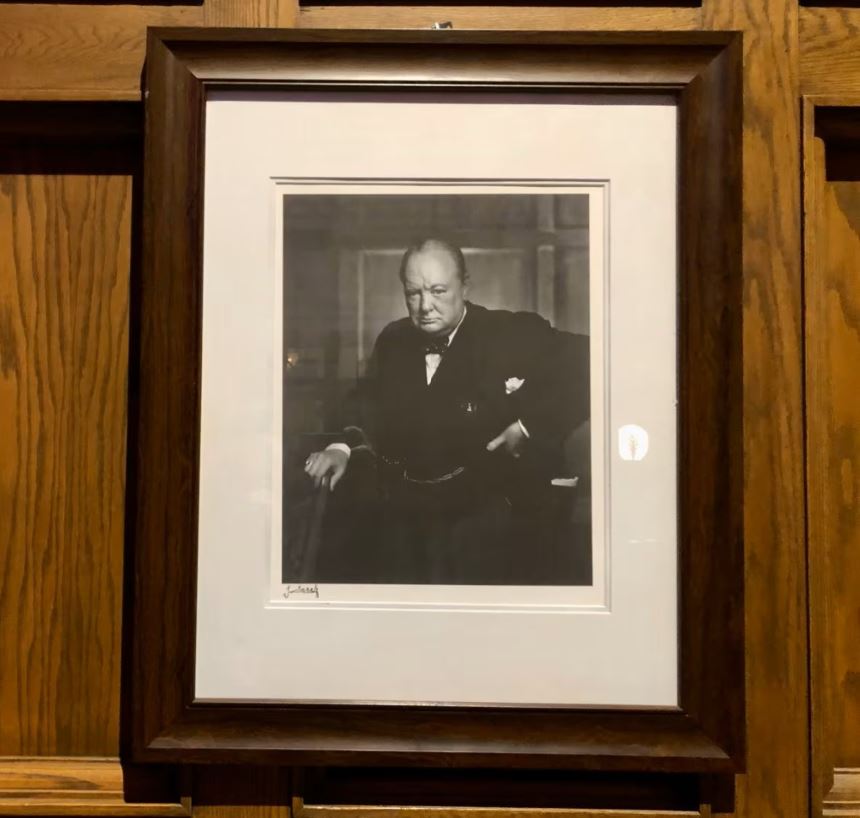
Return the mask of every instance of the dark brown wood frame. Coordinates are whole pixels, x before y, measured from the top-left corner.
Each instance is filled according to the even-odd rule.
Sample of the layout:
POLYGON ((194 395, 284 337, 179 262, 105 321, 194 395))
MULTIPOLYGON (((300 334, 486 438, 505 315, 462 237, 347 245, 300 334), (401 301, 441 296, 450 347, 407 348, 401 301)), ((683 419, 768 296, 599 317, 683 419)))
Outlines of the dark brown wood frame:
POLYGON ((735 33, 610 33, 363 32, 259 30, 153 29, 149 33, 146 75, 146 136, 142 264, 133 281, 128 511, 128 545, 134 562, 124 681, 123 752, 126 759, 144 762, 196 762, 504 766, 729 773, 745 766, 742 501, 741 41, 735 33), (680 707, 664 711, 525 708, 200 703, 193 700, 200 388, 204 105, 208 89, 226 87, 249 89, 283 88, 349 91, 437 89, 446 94, 467 90, 660 92, 675 95, 679 105, 679 421, 680 707))
MULTIPOLYGON (((618 6, 647 8, 660 7, 700 7, 703 0, 601 0, 600 5, 606 7, 618 7, 618 6)), ((528 0, 457 0, 447 4, 447 8, 456 8, 482 6, 516 7, 529 6, 528 0)), ((300 0, 299 5, 303 7, 322 6, 354 6, 367 5, 367 0, 307 0, 300 0)), ((542 0, 542 7, 564 8, 569 7, 594 6, 596 0, 542 0)), ((405 5, 404 0, 379 0, 373 5, 395 7, 405 5)), ((409 5, 418 6, 433 6, 438 4, 436 0, 413 0, 409 5)))

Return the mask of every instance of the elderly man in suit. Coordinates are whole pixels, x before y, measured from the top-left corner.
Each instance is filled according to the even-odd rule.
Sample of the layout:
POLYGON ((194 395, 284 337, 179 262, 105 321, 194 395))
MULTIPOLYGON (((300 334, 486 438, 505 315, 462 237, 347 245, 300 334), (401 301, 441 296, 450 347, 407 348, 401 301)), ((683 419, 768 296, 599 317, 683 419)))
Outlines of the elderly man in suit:
POLYGON ((536 313, 490 310, 468 301, 468 275, 461 249, 433 237, 409 247, 403 258, 400 273, 408 316, 385 327, 377 339, 366 376, 348 413, 342 440, 308 456, 304 469, 317 486, 327 480, 333 491, 351 468, 350 461, 359 452, 373 453, 382 501, 377 533, 380 581, 404 583, 474 584, 552 584, 552 565, 540 565, 539 543, 551 497, 551 482, 563 470, 563 443, 572 430, 588 417, 588 339, 556 330, 536 313))

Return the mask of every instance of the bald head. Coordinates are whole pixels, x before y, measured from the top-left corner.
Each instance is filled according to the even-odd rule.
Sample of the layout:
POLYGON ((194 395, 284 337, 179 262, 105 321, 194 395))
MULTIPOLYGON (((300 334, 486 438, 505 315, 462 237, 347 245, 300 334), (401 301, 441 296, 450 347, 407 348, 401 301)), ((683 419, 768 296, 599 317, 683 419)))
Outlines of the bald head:
POLYGON ((464 256, 460 248, 444 240, 435 238, 427 238, 408 247, 402 259, 400 269, 400 280, 404 281, 406 270, 412 258, 416 255, 424 254, 437 257, 440 261, 446 260, 455 267, 458 277, 464 285, 467 279, 467 271, 464 256))
POLYGON ((463 315, 467 290, 465 261, 461 250, 453 245, 438 239, 431 238, 411 246, 404 255, 400 271, 406 304, 412 323, 423 333, 433 336, 446 336, 457 326, 463 315))

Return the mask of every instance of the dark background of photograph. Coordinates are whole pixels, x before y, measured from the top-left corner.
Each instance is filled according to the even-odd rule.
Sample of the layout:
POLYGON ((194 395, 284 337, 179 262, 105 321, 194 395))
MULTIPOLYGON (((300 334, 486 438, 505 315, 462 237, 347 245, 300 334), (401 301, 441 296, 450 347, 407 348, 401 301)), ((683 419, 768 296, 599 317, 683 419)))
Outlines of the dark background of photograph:
MULTIPOLYGON (((284 196, 284 493, 283 582, 339 581, 314 562, 311 543, 321 536, 320 523, 326 498, 313 498, 302 464, 309 453, 324 447, 338 431, 341 405, 364 371, 377 335, 387 323, 407 315, 398 273, 403 253, 410 244, 430 236, 443 238, 463 248, 469 276, 469 299, 488 308, 535 311, 559 329, 589 335, 589 243, 588 196, 583 194, 463 194, 354 195, 306 194, 284 196)), ((592 582, 591 543, 590 422, 573 432, 565 446, 566 472, 580 478, 575 489, 562 489, 570 514, 571 533, 559 557, 559 585, 588 585, 592 582)), ((344 577, 356 576, 361 567, 342 565, 344 577)), ((355 512, 361 513, 361 489, 354 494, 355 512)))

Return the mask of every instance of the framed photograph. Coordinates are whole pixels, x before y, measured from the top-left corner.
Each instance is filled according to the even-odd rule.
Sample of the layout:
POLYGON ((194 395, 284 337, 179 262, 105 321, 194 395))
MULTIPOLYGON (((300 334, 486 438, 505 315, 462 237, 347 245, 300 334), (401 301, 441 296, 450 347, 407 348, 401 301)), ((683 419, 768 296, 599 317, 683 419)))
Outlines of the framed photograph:
POLYGON ((136 277, 131 416, 129 537, 135 566, 127 755, 136 760, 561 766, 714 772, 741 769, 744 755, 741 406, 740 47, 735 34, 616 34, 167 30, 150 32, 146 79, 146 146, 142 264, 136 277))

